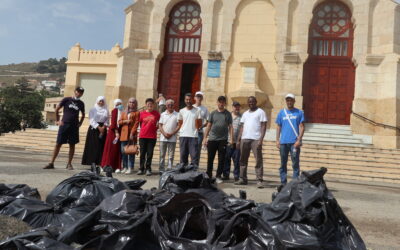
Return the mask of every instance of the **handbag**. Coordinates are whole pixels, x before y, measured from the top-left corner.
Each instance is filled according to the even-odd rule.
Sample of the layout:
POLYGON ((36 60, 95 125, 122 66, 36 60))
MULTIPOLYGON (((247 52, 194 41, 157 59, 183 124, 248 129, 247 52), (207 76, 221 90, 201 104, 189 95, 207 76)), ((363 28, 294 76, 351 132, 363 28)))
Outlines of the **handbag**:
POLYGON ((133 144, 130 142, 125 146, 124 147, 124 153, 128 155, 135 155, 139 154, 139 146, 137 144, 133 144))

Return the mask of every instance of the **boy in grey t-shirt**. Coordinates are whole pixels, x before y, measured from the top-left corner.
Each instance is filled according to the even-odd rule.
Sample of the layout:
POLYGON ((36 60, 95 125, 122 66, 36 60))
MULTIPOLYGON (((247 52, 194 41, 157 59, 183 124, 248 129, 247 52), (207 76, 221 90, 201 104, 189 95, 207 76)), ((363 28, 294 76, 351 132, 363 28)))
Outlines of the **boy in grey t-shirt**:
POLYGON ((226 102, 226 98, 224 96, 220 96, 217 101, 218 109, 211 112, 209 117, 206 131, 203 142, 203 146, 207 146, 208 152, 207 173, 210 178, 212 178, 213 164, 217 150, 218 152, 218 166, 216 175, 217 183, 222 183, 221 177, 223 170, 227 143, 228 137, 228 133, 230 134, 231 142, 232 143, 233 134, 232 125, 232 116, 230 112, 225 109, 226 102))

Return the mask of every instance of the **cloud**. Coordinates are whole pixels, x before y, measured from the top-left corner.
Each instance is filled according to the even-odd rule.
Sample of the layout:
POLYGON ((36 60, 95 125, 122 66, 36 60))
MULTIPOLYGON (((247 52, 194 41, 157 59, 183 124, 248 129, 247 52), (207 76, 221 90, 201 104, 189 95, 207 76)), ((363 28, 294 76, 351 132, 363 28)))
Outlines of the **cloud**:
POLYGON ((0 0, 0 10, 9 10, 14 8, 15 6, 15 0, 0 0))
POLYGON ((0 26, 0 37, 8 37, 8 35, 9 33, 7 28, 3 26, 0 26))
POLYGON ((96 21, 96 19, 93 15, 92 13, 84 12, 79 4, 75 3, 67 2, 59 2, 61 3, 56 3, 51 5, 51 12, 54 18, 63 18, 81 22, 88 23, 92 23, 96 21))

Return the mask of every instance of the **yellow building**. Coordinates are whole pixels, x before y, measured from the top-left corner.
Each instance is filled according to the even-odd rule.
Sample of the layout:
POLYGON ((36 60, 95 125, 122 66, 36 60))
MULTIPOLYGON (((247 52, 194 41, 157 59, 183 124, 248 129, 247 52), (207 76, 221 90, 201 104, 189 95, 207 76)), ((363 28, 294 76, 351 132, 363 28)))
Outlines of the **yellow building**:
MULTIPOLYGON (((179 102, 185 93, 200 90, 204 91, 206 105, 212 108, 218 95, 227 95, 230 101, 237 100, 244 104, 248 96, 255 95, 260 105, 267 113, 270 121, 274 121, 278 111, 285 106, 283 96, 290 92, 296 95, 297 107, 304 109, 307 123, 344 125, 350 127, 353 134, 372 138, 373 144, 378 147, 400 148, 399 126, 400 70, 399 64, 400 42, 400 7, 395 1, 389 0, 138 0, 125 9, 126 18, 124 40, 122 48, 117 44, 109 51, 84 50, 78 43, 71 49, 68 55, 65 95, 70 95, 77 84, 85 88, 84 102, 91 107, 97 95, 105 95, 109 101, 117 97, 125 100, 134 95, 142 106, 147 97, 156 97, 159 92, 179 102)), ((269 123, 270 132, 274 130, 274 122, 269 123)))

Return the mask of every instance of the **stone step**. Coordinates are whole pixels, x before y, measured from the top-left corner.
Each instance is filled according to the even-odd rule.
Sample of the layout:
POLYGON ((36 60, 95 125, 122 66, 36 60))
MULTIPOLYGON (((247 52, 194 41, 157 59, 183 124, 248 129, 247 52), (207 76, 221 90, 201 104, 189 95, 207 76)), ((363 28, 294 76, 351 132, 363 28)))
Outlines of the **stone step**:
POLYGON ((309 129, 305 129, 305 135, 310 134, 318 133, 319 134, 326 134, 343 135, 347 135, 352 136, 352 131, 350 130, 336 130, 332 129, 314 128, 307 128, 309 129))
POLYGON ((311 123, 307 123, 306 122, 305 127, 306 130, 311 129, 319 129, 336 130, 347 131, 351 131, 351 127, 348 125, 341 125, 325 124, 311 123))
MULTIPOLYGON (((322 154, 320 157, 324 154, 330 155, 329 158, 336 159, 338 155, 343 156, 354 157, 358 157, 359 160, 363 160, 363 158, 368 158, 366 160, 372 161, 371 157, 380 162, 385 162, 396 163, 396 160, 400 160, 400 154, 396 151, 378 151, 378 152, 363 150, 364 151, 357 150, 351 151, 347 150, 337 151, 339 150, 325 149, 320 147, 315 149, 312 145, 305 144, 302 150, 302 155, 308 157, 308 153, 315 153, 322 154)), ((48 146, 52 149, 54 145, 56 138, 49 138, 40 136, 32 138, 24 135, 20 136, 15 135, 11 140, 8 139, 12 137, 0 137, 0 144, 5 145, 32 146, 32 147, 40 145, 43 150, 48 146)), ((264 146, 264 153, 272 151, 277 151, 274 143, 270 143, 266 142, 264 146)), ((76 147, 77 149, 84 148, 83 138, 81 136, 81 143, 77 144, 76 147)), ((178 146, 179 146, 179 141, 177 142, 178 146)))

